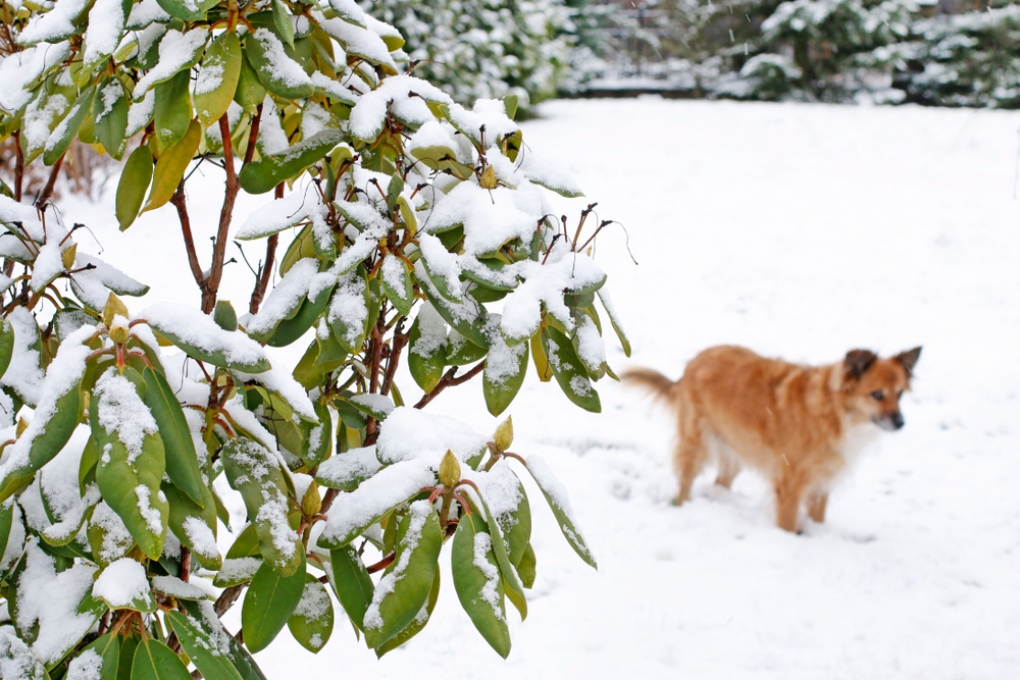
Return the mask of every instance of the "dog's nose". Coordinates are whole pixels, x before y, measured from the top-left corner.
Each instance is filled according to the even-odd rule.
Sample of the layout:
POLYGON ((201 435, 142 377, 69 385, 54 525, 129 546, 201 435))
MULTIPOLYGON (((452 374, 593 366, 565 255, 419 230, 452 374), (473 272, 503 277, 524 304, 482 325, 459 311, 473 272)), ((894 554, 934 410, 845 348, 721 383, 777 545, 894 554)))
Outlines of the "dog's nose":
POLYGON ((897 412, 892 413, 890 418, 893 425, 896 430, 900 429, 905 425, 905 421, 901 413, 897 412))

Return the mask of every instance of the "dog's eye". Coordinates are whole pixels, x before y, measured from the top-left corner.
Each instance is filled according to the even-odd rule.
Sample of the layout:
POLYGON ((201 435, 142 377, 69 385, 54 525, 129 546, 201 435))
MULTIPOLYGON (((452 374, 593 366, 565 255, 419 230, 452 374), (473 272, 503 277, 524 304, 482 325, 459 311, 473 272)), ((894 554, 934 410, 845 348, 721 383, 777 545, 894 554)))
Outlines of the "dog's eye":
POLYGON ((883 392, 881 391, 875 391, 871 393, 871 395, 876 401, 880 401, 884 400, 885 396, 883 392))

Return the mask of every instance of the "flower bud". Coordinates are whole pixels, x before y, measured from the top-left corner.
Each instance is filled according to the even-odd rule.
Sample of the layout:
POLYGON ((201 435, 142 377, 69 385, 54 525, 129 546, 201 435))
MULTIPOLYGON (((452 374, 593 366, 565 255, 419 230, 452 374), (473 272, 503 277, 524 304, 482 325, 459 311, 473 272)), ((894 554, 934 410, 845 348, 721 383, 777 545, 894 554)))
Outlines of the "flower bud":
POLYGON ((441 461, 438 475, 440 483, 447 489, 452 489, 461 481, 461 467, 459 462, 450 449, 448 450, 441 461))
POLYGON ((509 416, 504 422, 500 424, 495 433, 494 438, 494 443, 498 451, 503 452, 509 449, 513 441, 513 428, 512 417, 509 416))
POLYGON ((301 506, 303 514, 307 517, 312 517, 320 512, 322 504, 322 498, 317 483, 312 480, 301 501, 301 506))
POLYGON ((125 317, 118 314, 114 318, 109 326, 109 336, 112 341, 117 344, 122 345, 126 343, 129 337, 128 321, 125 317))
POLYGON ((489 165, 483 172, 480 178, 479 183, 482 188, 490 190, 497 188, 497 180, 493 166, 489 165))
POLYGON ((103 311, 103 322, 108 328, 112 328, 115 316, 119 315, 126 318, 130 315, 126 306, 115 293, 111 292, 109 296, 103 311))

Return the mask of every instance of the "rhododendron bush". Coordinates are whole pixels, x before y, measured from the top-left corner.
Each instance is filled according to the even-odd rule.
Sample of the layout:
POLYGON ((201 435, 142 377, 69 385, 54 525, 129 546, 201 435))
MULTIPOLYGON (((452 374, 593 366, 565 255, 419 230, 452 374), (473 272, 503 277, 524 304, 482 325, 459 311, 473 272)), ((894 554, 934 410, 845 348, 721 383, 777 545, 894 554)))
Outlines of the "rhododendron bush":
POLYGON ((478 376, 489 412, 503 415, 520 388, 529 364, 584 410, 601 408, 592 382, 610 374, 601 336, 612 326, 626 347, 591 249, 601 227, 588 207, 575 221, 549 214, 546 189, 573 196, 580 190, 525 148, 512 97, 463 107, 411 71, 398 33, 347 0, 326 3, 193 0, 58 0, 44 3, 4 0, 0 52, 0 139, 17 141, 16 178, 0 195, 3 324, 0 330, 0 595, 0 667, 4 678, 260 678, 250 653, 266 648, 284 628, 313 653, 324 648, 341 608, 370 648, 382 655, 417 634, 430 620, 440 584, 438 561, 447 542, 458 598, 483 638, 503 657, 509 653, 507 600, 523 619, 535 571, 529 500, 519 476, 532 475, 574 551, 595 567, 561 485, 541 460, 513 451, 510 418, 491 434, 420 410, 443 391, 478 376), (74 138, 125 162, 113 205, 121 230, 131 228, 139 214, 155 210, 164 229, 179 231, 198 292, 195 307, 169 302, 148 285, 88 251, 73 214, 62 214, 49 200, 69 145, 74 138), (201 162, 221 166, 225 189, 213 235, 192 228, 187 185, 201 162), (219 294, 232 239, 264 252, 247 308, 238 309, 219 294), (24 168, 42 162, 51 180, 31 197, 23 189, 24 168), (234 220, 234 203, 242 191, 266 199, 247 221, 234 220), (403 360, 423 396, 405 403, 397 369, 403 360), (241 606, 241 630, 227 631, 219 619, 236 603, 241 606), (195 241, 212 236, 212 262, 201 263, 195 241), (248 523, 231 526, 228 508, 244 505, 248 523))

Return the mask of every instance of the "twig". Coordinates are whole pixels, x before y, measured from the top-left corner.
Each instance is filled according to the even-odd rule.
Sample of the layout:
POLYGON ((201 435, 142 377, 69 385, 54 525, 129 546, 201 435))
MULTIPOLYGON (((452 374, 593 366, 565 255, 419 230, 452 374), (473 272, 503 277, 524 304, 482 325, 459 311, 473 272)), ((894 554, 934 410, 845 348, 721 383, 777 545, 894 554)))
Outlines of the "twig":
POLYGON ((404 317, 400 317, 393 339, 389 357, 387 363, 387 367, 383 382, 379 392, 384 395, 388 395, 393 383, 395 373, 399 364, 400 356, 409 339, 409 334, 402 333, 404 317))
POLYGON ((239 597, 247 584, 241 584, 229 587, 222 592, 214 604, 214 610, 220 619, 225 614, 239 597))
POLYGON ((192 233, 184 190, 185 186, 182 180, 170 201, 176 207, 188 256, 189 264, 194 278, 204 296, 206 283, 205 278, 199 263, 192 233))
POLYGON ((226 173, 226 184, 218 228, 214 244, 212 264, 203 294, 202 309, 205 314, 211 313, 215 305, 224 265, 228 231, 232 220, 232 215, 235 202, 240 189, 235 166, 227 114, 223 114, 219 120, 219 126, 223 143, 224 164, 226 173))
POLYGON ((424 395, 413 407, 417 409, 422 409, 448 387, 452 386, 456 386, 468 381, 480 373, 485 367, 485 361, 481 361, 476 365, 467 373, 460 377, 456 376, 459 367, 453 367, 444 375, 436 386, 428 393, 424 395))
MULTIPOLYGON (((278 234, 273 234, 267 240, 265 260, 257 276, 256 285, 250 298, 249 311, 253 315, 257 313, 260 306, 268 289, 273 270, 278 242, 278 234)), ((275 197, 278 201, 283 197, 284 183, 280 182, 275 189, 275 197)))
POLYGON ((65 154, 61 155, 54 164, 47 182, 41 193, 35 201, 36 208, 40 208, 45 205, 51 196, 54 190, 56 180, 63 164, 66 155, 66 151, 65 154))

